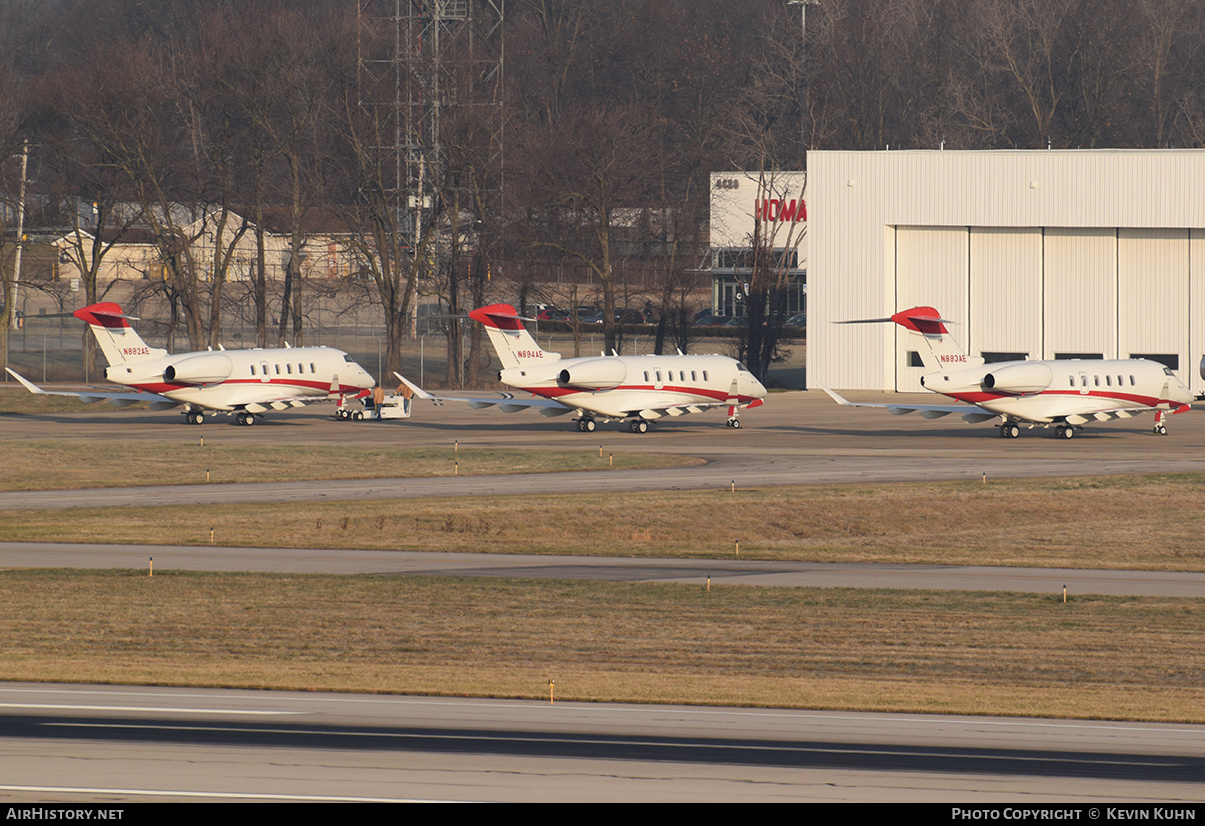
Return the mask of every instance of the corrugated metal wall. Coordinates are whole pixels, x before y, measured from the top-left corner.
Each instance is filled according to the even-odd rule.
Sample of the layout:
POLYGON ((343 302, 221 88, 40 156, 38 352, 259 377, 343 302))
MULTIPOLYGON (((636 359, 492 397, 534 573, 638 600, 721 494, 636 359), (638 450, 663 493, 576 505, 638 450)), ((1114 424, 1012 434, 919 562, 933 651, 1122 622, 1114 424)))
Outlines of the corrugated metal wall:
POLYGON ((1117 248, 1116 231, 1112 229, 1050 228, 1044 231, 1044 272, 1052 277, 1044 277, 1044 344, 1042 358, 1053 359, 1060 353, 1099 353, 1105 358, 1117 358, 1116 322, 1117 296, 1117 248))
POLYGON ((809 383, 850 389, 919 390, 920 369, 908 365, 908 351, 915 347, 907 333, 889 325, 833 325, 835 321, 886 316, 910 306, 929 305, 957 323, 953 332, 969 353, 1025 353, 1031 358, 1053 358, 1061 352, 1125 358, 1136 353, 1175 355, 1178 375, 1198 393, 1205 389, 1197 368, 1205 347, 1205 194, 1192 182, 1205 179, 1205 151, 1108 151, 1074 152, 810 152, 809 383))
MULTIPOLYGON (((965 331, 967 323, 968 295, 968 250, 969 236, 967 228, 942 228, 898 227, 896 238, 896 310, 918 306, 930 306, 965 331)), ((909 366, 909 352, 916 348, 910 332, 897 325, 891 325, 895 333, 895 353, 896 389, 903 392, 921 392, 920 377, 923 370, 909 366)))

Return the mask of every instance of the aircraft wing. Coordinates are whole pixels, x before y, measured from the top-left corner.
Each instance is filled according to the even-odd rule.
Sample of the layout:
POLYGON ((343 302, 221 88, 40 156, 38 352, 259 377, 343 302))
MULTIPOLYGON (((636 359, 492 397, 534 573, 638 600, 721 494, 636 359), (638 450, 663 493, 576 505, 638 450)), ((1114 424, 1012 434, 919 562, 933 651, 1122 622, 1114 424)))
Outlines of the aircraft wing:
POLYGON ((894 415, 902 415, 918 411, 922 417, 930 419, 940 418, 953 413, 960 414, 962 419, 969 423, 978 423, 997 417, 997 414, 980 407, 972 405, 920 405, 893 403, 857 403, 848 400, 826 386, 819 385, 831 398, 839 404, 846 406, 864 407, 885 409, 894 415))
POLYGON ((32 393, 38 395, 52 395, 74 397, 85 403, 93 403, 104 400, 116 407, 124 407, 140 402, 148 402, 152 409, 163 410, 178 406, 182 403, 161 395, 138 391, 111 392, 101 391, 72 392, 68 391, 47 391, 34 384, 10 368, 5 370, 32 393))
POLYGON ((427 392, 395 372, 394 375, 419 398, 430 401, 437 405, 449 402, 467 403, 472 408, 479 409, 497 406, 501 411, 511 413, 529 409, 538 409, 543 416, 552 417, 571 413, 575 409, 551 399, 535 397, 521 400, 506 392, 496 396, 471 398, 467 397, 439 396, 427 392))

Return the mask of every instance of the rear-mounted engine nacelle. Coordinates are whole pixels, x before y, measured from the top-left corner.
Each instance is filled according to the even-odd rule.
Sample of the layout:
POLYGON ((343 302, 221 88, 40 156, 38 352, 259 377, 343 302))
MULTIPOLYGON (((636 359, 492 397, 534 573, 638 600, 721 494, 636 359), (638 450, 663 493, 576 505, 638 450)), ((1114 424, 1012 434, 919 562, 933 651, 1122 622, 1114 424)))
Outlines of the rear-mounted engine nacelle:
POLYGON ((602 358, 589 360, 565 368, 560 371, 557 378, 560 385, 596 390, 616 388, 626 379, 627 371, 625 363, 619 358, 602 358))
POLYGON ((1016 364, 995 370, 983 377, 983 387, 994 392, 1012 395, 1023 395, 1041 392, 1050 387, 1054 376, 1049 365, 1038 362, 1016 364))
POLYGON ((220 353, 211 353, 185 358, 169 366, 164 370, 163 379, 169 382, 179 382, 189 384, 205 384, 223 381, 231 375, 232 363, 229 357, 220 353))
POLYGON ((516 367, 502 369, 498 374, 499 381, 508 386, 525 388, 555 385, 558 371, 550 364, 535 363, 516 367))

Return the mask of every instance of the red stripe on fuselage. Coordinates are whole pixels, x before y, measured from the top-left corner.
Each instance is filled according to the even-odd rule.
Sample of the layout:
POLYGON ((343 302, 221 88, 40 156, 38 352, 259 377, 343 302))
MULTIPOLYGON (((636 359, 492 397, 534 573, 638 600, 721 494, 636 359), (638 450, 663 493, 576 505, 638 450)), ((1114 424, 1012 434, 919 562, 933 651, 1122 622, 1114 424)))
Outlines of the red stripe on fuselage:
MULTIPOLYGON (((627 391, 669 393, 677 393, 687 395, 702 396, 715 401, 727 401, 730 397, 726 391, 708 389, 666 385, 660 388, 648 385, 621 386, 604 390, 594 390, 586 388, 563 387, 535 388, 528 387, 519 389, 537 396, 553 399, 570 395, 620 392, 627 391)), ((743 402, 751 400, 756 397, 739 395, 735 398, 743 402)), ((690 402, 681 402, 682 405, 690 402)))
MULTIPOLYGON (((171 392, 181 390, 234 385, 245 385, 258 386, 267 385, 275 387, 293 387, 304 390, 309 389, 325 392, 330 391, 331 382, 288 380, 282 379, 271 379, 267 382, 257 379, 229 379, 209 385, 156 382, 123 385, 145 392, 149 392, 164 395, 171 392)), ((358 386, 346 385, 336 385, 336 392, 347 392, 364 389, 358 386)))
POLYGON ((1028 398, 1035 398, 1039 396, 1060 396, 1074 398, 1089 398, 1101 400, 1105 399, 1121 403, 1132 403, 1141 406, 1151 407, 1167 401, 1148 396, 1136 394, 1123 394, 1094 391, 1082 393, 1076 390, 1048 390, 1037 394, 1022 395, 998 394, 979 391, 959 393, 942 394, 966 403, 977 404, 989 403, 998 400, 1028 398))

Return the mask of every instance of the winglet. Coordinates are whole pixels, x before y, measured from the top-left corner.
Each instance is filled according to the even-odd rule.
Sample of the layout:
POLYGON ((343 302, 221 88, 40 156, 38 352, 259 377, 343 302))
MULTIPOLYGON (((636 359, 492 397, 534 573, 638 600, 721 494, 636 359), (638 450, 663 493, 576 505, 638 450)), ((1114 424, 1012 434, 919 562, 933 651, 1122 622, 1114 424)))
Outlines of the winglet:
POLYGON ((839 404, 847 406, 855 406, 855 405, 825 385, 819 384, 818 386, 836 402, 839 404))
POLYGON ((10 368, 6 368, 6 371, 16 379, 28 390, 34 394, 46 395, 48 393, 35 385, 10 368))
POLYGON ((417 385, 411 382, 396 372, 394 372, 395 377, 397 378, 418 397, 423 399, 430 400, 434 398, 432 395, 423 390, 417 385))

